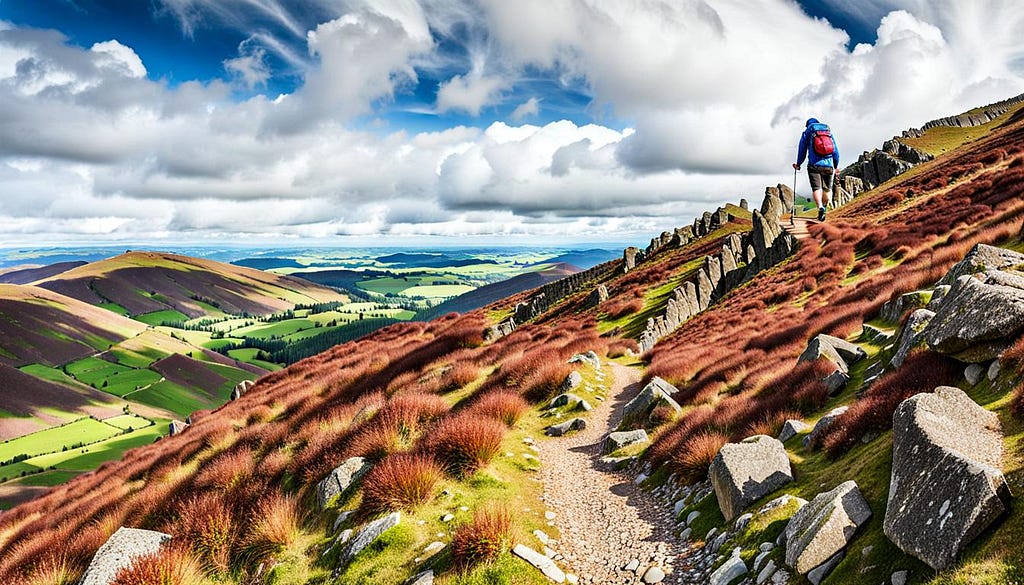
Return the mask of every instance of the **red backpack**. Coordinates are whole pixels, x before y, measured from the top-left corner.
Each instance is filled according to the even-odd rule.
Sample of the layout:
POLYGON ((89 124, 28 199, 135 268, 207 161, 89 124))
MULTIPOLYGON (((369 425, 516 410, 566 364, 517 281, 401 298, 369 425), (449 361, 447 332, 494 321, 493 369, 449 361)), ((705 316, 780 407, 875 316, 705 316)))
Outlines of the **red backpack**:
POLYGON ((822 127, 815 129, 812 135, 812 147, 815 153, 821 157, 826 157, 832 155, 835 150, 835 144, 829 128, 825 125, 818 125, 822 127))

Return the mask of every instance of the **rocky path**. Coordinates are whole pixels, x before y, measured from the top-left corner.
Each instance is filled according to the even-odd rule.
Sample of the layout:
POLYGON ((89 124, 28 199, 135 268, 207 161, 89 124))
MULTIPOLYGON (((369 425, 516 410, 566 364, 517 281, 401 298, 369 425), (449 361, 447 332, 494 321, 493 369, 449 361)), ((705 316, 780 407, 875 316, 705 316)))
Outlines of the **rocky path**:
POLYGON ((613 470, 611 465, 602 463, 602 442, 620 416, 622 406, 639 391, 640 371, 607 361, 603 366, 606 375, 611 371, 614 381, 606 400, 598 403, 587 419, 587 428, 570 436, 539 441, 545 502, 548 510, 555 512, 554 524, 560 532, 562 539, 551 547, 565 558, 559 563, 565 570, 579 576, 580 583, 621 584, 646 583, 643 578, 650 568, 655 567, 668 574, 662 581, 656 581, 657 569, 648 574, 648 582, 678 583, 677 577, 671 573, 673 563, 683 547, 672 531, 673 523, 672 510, 645 491, 633 485, 631 476, 613 470))
POLYGON ((796 217, 792 224, 791 223, 788 217, 783 217, 780 221, 784 229, 799 240, 803 240, 809 238, 810 236, 808 229, 809 225, 820 223, 816 219, 796 217))

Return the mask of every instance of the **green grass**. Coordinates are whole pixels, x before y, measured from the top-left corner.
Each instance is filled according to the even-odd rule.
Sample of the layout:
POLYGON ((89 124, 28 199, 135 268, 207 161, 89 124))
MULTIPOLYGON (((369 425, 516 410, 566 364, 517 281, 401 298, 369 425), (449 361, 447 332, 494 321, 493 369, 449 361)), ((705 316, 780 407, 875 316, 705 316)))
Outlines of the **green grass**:
POLYGON ((159 325, 163 322, 185 322, 190 318, 180 311, 168 309, 134 316, 133 319, 147 324, 153 326, 159 325))
POLYGON ((62 384, 74 386, 78 385, 77 381, 72 377, 66 374, 60 369, 47 366, 40 364, 31 364, 19 368, 21 371, 41 379, 62 384))
POLYGON ((312 329, 314 326, 313 322, 307 319, 291 319, 287 320, 270 323, 259 323, 232 331, 232 337, 250 337, 260 339, 267 339, 275 337, 283 337, 297 332, 301 330, 312 329))
POLYGON ((27 476, 17 480, 11 481, 10 484, 14 485, 34 487, 52 487, 61 485, 82 474, 81 472, 77 471, 53 470, 27 476))
POLYGON ((104 424, 110 425, 123 430, 132 429, 137 429, 142 428, 151 424, 150 420, 135 414, 126 414, 102 420, 104 424))
POLYGON ((166 425, 169 421, 157 419, 157 424, 80 448, 35 457, 23 462, 1 468, 0 477, 13 479, 23 472, 27 474, 53 467, 58 470, 83 472, 93 470, 106 461, 120 459, 126 450, 152 443, 156 438, 165 435, 166 425))
MULTIPOLYGON (((16 456, 24 454, 34 456, 59 451, 77 444, 90 444, 110 438, 121 433, 122 429, 96 420, 88 417, 84 417, 68 424, 39 431, 0 443, 0 461, 8 461, 16 456)), ((6 475, 3 471, 4 467, 0 467, 0 475, 6 475)))
POLYGON ((442 298, 454 297, 476 289, 475 287, 462 284, 450 284, 448 285, 422 285, 409 288, 404 290, 401 295, 411 297, 442 298))
POLYGON ((129 311, 124 307, 117 303, 111 302, 103 303, 96 306, 98 306, 124 316, 129 316, 129 311))
POLYGON ((130 400, 172 412, 182 417, 186 417, 195 411, 212 408, 221 405, 208 399, 204 399, 197 395, 196 391, 185 388, 166 380, 154 384, 145 389, 132 393, 128 396, 130 400))
POLYGON ((159 373, 145 369, 136 369, 122 365, 113 363, 94 357, 88 357, 65 365, 67 372, 81 382, 103 391, 122 398, 127 394, 159 381, 162 377, 159 373))
POLYGON ((152 363, 170 355, 155 348, 146 348, 139 351, 130 350, 116 346, 110 350, 110 354, 114 356, 119 364, 134 368, 139 368, 143 369, 148 368, 152 363))

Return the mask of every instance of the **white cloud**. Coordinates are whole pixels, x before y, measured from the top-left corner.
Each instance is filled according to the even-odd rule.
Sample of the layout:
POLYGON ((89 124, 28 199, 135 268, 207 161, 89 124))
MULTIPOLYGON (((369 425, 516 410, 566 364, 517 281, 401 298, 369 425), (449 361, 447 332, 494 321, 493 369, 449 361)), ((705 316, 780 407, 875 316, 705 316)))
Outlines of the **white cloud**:
POLYGON ((499 77, 472 75, 457 75, 440 85, 437 95, 437 110, 441 113, 453 110, 465 112, 474 116, 478 116, 481 108, 493 102, 505 84, 504 80, 499 77))
POLYGON ((540 111, 539 105, 540 101, 537 97, 530 97, 527 101, 522 103, 514 109, 510 116, 513 121, 519 121, 528 116, 536 116, 540 111))
MULTIPOLYGON (((807 16, 788 0, 574 1, 453 0, 422 5, 411 0, 320 2, 337 11, 307 32, 280 2, 257 0, 256 9, 307 41, 308 55, 289 53, 288 44, 263 33, 253 34, 224 66, 250 88, 267 82, 266 60, 272 53, 302 72, 304 83, 292 94, 233 101, 227 83, 184 82, 173 87, 150 79, 135 51, 114 39, 83 50, 56 32, 0 26, 0 232, 57 239, 83 233, 94 239, 239 237, 320 238, 375 235, 623 237, 691 222, 694 214, 743 196, 755 202, 765 185, 787 180, 802 121, 811 114, 833 125, 846 160, 906 127, 1022 92, 1024 7, 1009 2, 895 2, 886 4, 876 43, 846 50, 847 35, 807 16), (388 125, 354 124, 358 116, 381 117, 380 107, 427 72, 447 71, 435 108, 475 115, 502 100, 534 95, 509 114, 511 122, 412 134, 388 125), (594 96, 589 112, 597 123, 521 124, 544 104, 545 120, 566 105, 528 83, 539 77, 594 96), (441 49, 430 31, 466 31, 466 54, 456 59, 441 49)), ((185 28, 203 26, 204 18, 232 19, 241 0, 163 0, 163 5, 185 28)))

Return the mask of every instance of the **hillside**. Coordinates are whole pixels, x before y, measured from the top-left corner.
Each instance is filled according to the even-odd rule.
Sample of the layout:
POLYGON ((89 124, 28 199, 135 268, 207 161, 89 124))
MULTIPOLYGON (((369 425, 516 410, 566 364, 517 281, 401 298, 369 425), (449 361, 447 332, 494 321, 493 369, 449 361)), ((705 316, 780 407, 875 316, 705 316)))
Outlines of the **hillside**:
POLYGON ((52 277, 87 263, 83 261, 70 261, 68 262, 60 262, 44 266, 28 268, 15 269, 4 271, 0 274, 0 283, 7 284, 28 284, 38 280, 52 277))
POLYGON ((156 252, 128 252, 115 257, 87 264, 34 282, 38 286, 95 305, 100 305, 135 316, 163 311, 177 311, 191 318, 214 314, 246 314, 263 315, 292 308, 295 304, 343 301, 347 298, 334 291, 297 278, 269 273, 254 269, 209 260, 156 252))
MULTIPOLYGON (((936 158, 909 163, 892 143, 859 162, 862 175, 846 174, 846 194, 825 224, 785 215, 795 195, 784 186, 767 188, 760 207, 725 206, 622 252, 624 257, 491 303, 479 310, 426 322, 395 324, 262 377, 238 399, 192 418, 188 427, 0 515, 0 582, 74 583, 107 540, 137 537, 151 542, 125 570, 123 583, 160 571, 191 575, 195 583, 495 584, 585 583, 1002 584, 1023 582, 1024 511, 1016 500, 1024 486, 1024 128, 1019 102, 956 136, 945 130, 936 158), (878 167, 889 157, 908 163, 878 167), (880 167, 900 171, 882 178, 880 167)), ((169 376, 189 377, 192 363, 174 359, 161 365, 169 376)), ((913 134, 927 141, 939 124, 913 134)))
POLYGON ((483 286, 437 305, 417 313, 416 320, 430 320, 451 312, 465 313, 485 306, 496 301, 516 295, 524 291, 536 288, 579 271, 577 267, 562 262, 542 269, 517 276, 495 283, 483 286))

